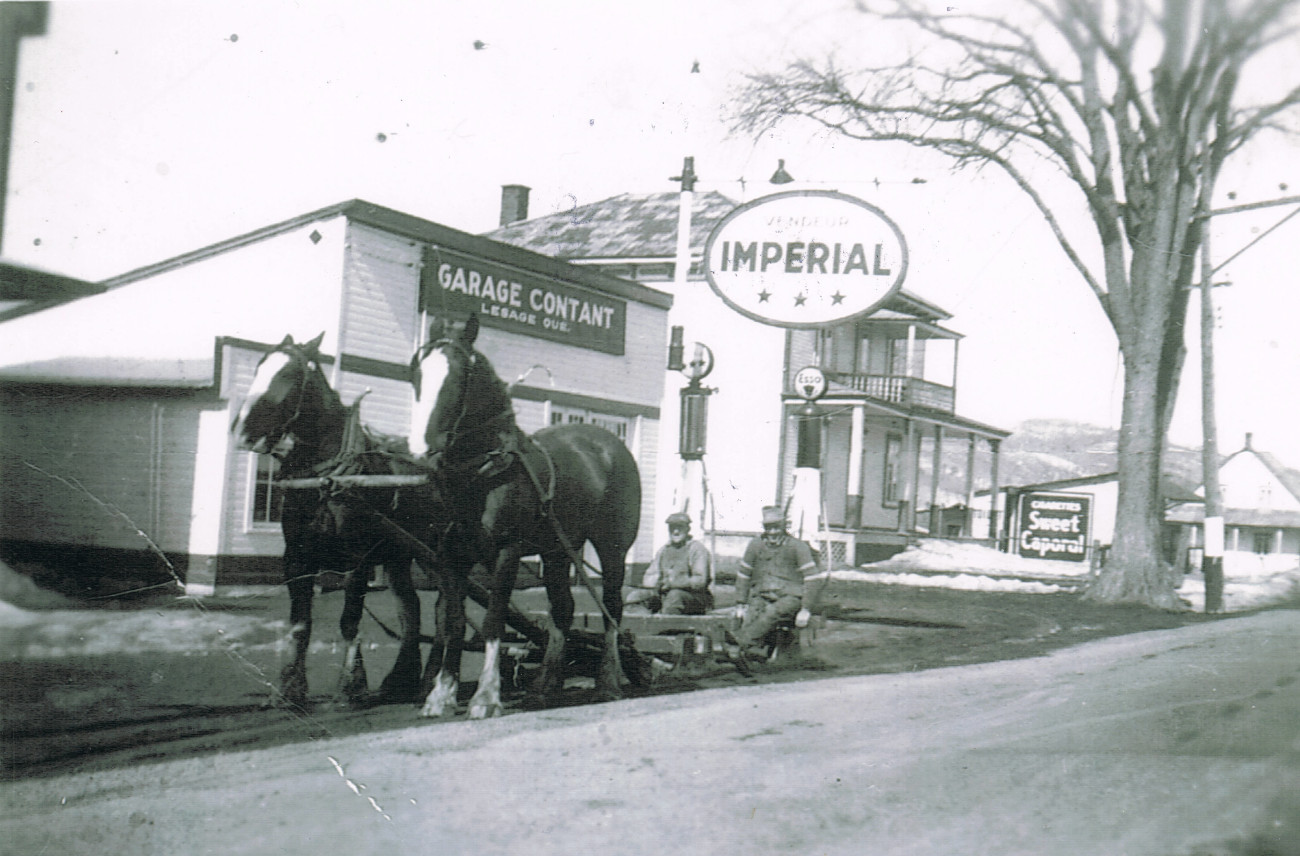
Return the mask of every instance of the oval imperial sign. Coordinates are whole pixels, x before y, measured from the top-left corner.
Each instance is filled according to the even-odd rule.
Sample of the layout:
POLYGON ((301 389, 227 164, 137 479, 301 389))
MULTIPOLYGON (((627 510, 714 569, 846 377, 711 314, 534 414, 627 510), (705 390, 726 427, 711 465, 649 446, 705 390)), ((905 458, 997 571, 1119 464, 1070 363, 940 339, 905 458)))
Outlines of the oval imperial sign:
POLYGON ((907 247, 901 231, 881 210, 859 199, 833 191, 794 191, 767 196, 737 207, 712 230, 705 249, 705 274, 712 288, 731 308, 759 322, 786 327, 817 327, 866 313, 878 307, 901 287, 907 268, 907 247))

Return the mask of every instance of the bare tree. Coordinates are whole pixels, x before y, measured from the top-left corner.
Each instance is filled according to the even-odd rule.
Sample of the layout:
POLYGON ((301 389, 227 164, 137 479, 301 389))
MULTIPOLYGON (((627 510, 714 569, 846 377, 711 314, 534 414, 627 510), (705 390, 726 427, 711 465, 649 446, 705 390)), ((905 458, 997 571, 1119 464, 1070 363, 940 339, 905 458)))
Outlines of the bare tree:
POLYGON ((879 4, 864 1, 856 5, 874 26, 901 25, 926 44, 903 61, 880 67, 844 68, 837 59, 799 61, 780 72, 750 76, 737 101, 736 129, 760 133, 795 116, 810 119, 836 134, 864 141, 897 141, 942 152, 960 165, 997 165, 1031 199, 1114 327, 1124 363, 1124 389, 1119 451, 1119 504, 1112 552, 1089 598, 1179 609, 1172 575, 1161 557, 1161 462, 1185 354, 1183 328, 1210 196, 1224 159, 1300 101, 1300 85, 1278 86, 1265 104, 1237 105, 1239 80, 1279 41, 1293 35, 1294 0, 1165 0, 1158 11, 1142 0, 1023 0, 1014 7, 1018 23, 958 6, 903 0, 879 4), (1048 189, 1063 176, 1072 192, 1064 199, 1048 189), (1031 165, 1054 164, 1049 179, 1031 165))

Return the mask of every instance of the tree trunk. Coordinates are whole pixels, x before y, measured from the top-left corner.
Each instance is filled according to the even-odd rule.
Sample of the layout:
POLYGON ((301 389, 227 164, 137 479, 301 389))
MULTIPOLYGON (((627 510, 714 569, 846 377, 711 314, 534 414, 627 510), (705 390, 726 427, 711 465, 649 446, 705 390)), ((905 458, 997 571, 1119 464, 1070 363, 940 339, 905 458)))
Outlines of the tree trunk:
MULTIPOLYGON (((1119 444, 1119 491, 1113 545, 1105 564, 1085 595, 1088 599, 1106 603, 1133 603, 1161 609, 1180 610, 1184 607, 1173 586, 1171 572, 1162 559, 1161 540, 1161 517, 1162 501, 1160 477, 1163 454, 1163 411, 1159 404, 1159 359, 1138 353, 1134 359, 1125 359, 1125 385, 1119 444)), ((1150 344, 1141 346, 1140 350, 1151 350, 1150 344)))

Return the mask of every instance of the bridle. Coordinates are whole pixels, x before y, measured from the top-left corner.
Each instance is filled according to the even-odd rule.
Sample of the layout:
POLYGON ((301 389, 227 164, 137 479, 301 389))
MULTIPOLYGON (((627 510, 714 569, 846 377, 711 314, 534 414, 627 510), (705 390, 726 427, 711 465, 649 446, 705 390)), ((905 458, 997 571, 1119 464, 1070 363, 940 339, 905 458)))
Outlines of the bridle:
MULTIPOLYGON (((267 439, 274 437, 276 442, 271 443, 267 453, 282 463, 287 453, 278 450, 281 440, 292 433, 291 427, 303 416, 303 407, 306 396, 308 375, 315 362, 300 348, 281 345, 266 353, 259 362, 259 366, 274 353, 283 353, 291 359, 302 364, 303 382, 298 385, 298 393, 293 412, 272 432, 267 435, 267 439)), ((318 372, 320 367, 316 366, 318 372)))
MULTIPOLYGON (((470 414, 469 401, 469 370, 478 365, 479 355, 463 343, 453 338, 441 338, 427 343, 420 348, 412 367, 412 381, 416 389, 420 389, 419 374, 421 361, 435 350, 452 349, 465 361, 464 376, 461 381, 457 400, 454 405, 455 415, 447 432, 448 439, 442 450, 443 455, 455 446, 461 434, 462 425, 470 414)), ((485 426, 514 414, 507 408, 495 416, 485 420, 485 426)))

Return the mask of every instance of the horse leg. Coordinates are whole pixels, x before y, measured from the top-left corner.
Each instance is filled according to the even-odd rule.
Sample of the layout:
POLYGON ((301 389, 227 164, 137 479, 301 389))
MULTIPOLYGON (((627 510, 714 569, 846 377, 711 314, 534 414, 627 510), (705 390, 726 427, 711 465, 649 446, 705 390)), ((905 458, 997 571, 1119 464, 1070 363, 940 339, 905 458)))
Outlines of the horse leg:
MULTIPOLYGON (((465 611, 465 582, 471 566, 462 567, 458 564, 454 567, 444 566, 445 570, 440 579, 439 605, 444 617, 439 629, 443 646, 438 670, 421 712, 422 716, 430 718, 451 717, 456 713, 460 671, 464 642, 466 620, 465 611)), ((433 668, 435 651, 430 653, 430 661, 425 671, 433 668)))
POLYGON ((522 555, 520 545, 512 543, 498 551, 493 579, 494 583, 483 625, 483 635, 485 642, 484 660, 476 691, 470 702, 469 715, 470 719, 482 719, 500 715, 504 712, 501 699, 500 644, 505 625, 505 615, 517 574, 519 561, 522 555))
POLYGON ((594 545, 601 564, 602 584, 602 598, 607 616, 602 616, 604 631, 604 644, 599 674, 596 685, 597 697, 603 700, 617 700, 623 697, 621 686, 623 674, 619 659, 619 626, 622 616, 622 592, 625 569, 626 549, 607 545, 594 545))
POLYGON ((536 679, 534 693, 543 705, 551 704, 562 688, 564 679, 566 638, 574 613, 574 602, 569 578, 570 560, 563 550, 543 555, 543 578, 546 588, 550 613, 550 621, 548 625, 548 639, 541 669, 536 679))
POLYGON ((344 605, 340 618, 340 631, 345 644, 345 655, 339 678, 339 697, 348 704, 355 704, 364 700, 368 691, 368 685, 362 652, 362 644, 359 631, 368 581, 369 565, 360 565, 347 574, 344 592, 344 605))
POLYGON ((393 667, 381 684, 380 695, 384 701, 409 702, 419 699, 421 665, 420 649, 421 613, 419 598, 412 579, 410 554, 400 554, 385 562, 384 567, 394 594, 399 601, 400 611, 401 638, 398 655, 393 667))
POLYGON ((435 593, 433 624, 434 632, 430 649, 421 678, 419 698, 427 698, 434 688, 437 674, 440 670, 446 654, 446 639, 447 617, 445 585, 439 584, 435 593))
POLYGON ((289 638, 291 660, 282 670, 279 697, 272 700, 295 706, 303 706, 307 703, 308 689, 306 670, 306 659, 311 633, 312 606, 315 578, 303 561, 293 560, 286 563, 286 586, 290 597, 289 638))

